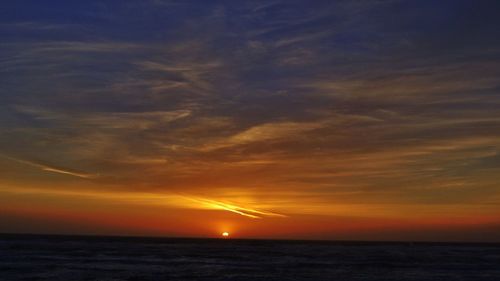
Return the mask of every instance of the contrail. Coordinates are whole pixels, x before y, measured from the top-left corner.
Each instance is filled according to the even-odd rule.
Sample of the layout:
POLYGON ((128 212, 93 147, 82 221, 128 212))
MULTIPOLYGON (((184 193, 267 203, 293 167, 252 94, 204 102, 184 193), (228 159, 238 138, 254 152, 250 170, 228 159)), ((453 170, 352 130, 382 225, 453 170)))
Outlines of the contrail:
POLYGON ((47 165, 31 161, 16 158, 4 155, 0 155, 1 156, 5 158, 13 161, 31 166, 36 167, 44 171, 62 174, 89 179, 95 178, 99 175, 95 174, 91 174, 72 171, 66 170, 67 169, 62 169, 47 165))
POLYGON ((202 198, 190 197, 186 196, 187 199, 197 202, 202 203, 207 206, 214 209, 224 210, 238 214, 244 216, 255 219, 259 219, 263 216, 286 217, 285 215, 272 212, 264 211, 241 207, 233 204, 230 204, 214 200, 202 198))

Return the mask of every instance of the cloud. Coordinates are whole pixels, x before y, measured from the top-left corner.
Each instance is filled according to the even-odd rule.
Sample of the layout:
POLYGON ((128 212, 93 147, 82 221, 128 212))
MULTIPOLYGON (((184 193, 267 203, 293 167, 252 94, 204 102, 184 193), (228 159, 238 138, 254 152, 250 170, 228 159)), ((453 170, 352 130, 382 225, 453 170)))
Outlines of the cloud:
POLYGON ((73 29, 82 27, 81 25, 73 24, 57 24, 45 23, 29 21, 24 22, 2 23, 0 25, 0 29, 8 30, 21 31, 58 31, 66 29, 73 29))
POLYGON ((210 199, 193 197, 185 197, 188 199, 197 202, 202 203, 206 207, 210 209, 223 210, 231 212, 247 217, 254 219, 259 219, 264 216, 269 217, 286 217, 285 215, 272 212, 259 210, 237 206, 237 205, 210 199))
POLYGON ((91 127, 103 129, 135 129, 142 130, 163 124, 167 124, 176 120, 188 117, 192 112, 188 110, 160 111, 134 112, 86 112, 72 113, 61 111, 54 111, 38 108, 19 105, 15 107, 18 112, 29 114, 42 121, 56 122, 60 124, 68 124, 68 126, 87 127, 91 127))
POLYGON ((146 61, 144 62, 138 63, 142 70, 148 72, 159 72, 172 77, 169 79, 159 79, 150 80, 151 88, 154 92, 160 92, 167 90, 178 88, 186 88, 194 92, 202 94, 207 94, 212 90, 212 85, 206 76, 217 69, 221 64, 218 62, 210 62, 204 63, 184 61, 186 62, 174 62, 170 65, 156 62, 146 61))
POLYGON ((374 75, 366 74, 362 77, 347 78, 337 81, 328 80, 315 82, 309 85, 303 85, 306 87, 328 95, 349 98, 372 98, 379 101, 390 100, 408 100, 416 101, 420 103, 430 103, 438 100, 450 102, 456 99, 461 99, 465 97, 459 94, 470 91, 481 91, 495 89, 498 85, 498 81, 495 77, 500 73, 500 69, 490 62, 476 63, 478 62, 472 62, 468 63, 456 63, 438 66, 429 66, 407 70, 400 70, 394 73, 380 74, 374 75))
POLYGON ((19 163, 28 165, 34 167, 36 167, 43 171, 54 173, 62 174, 71 176, 76 177, 88 179, 94 179, 100 176, 98 175, 100 174, 93 174, 80 172, 68 169, 58 168, 53 166, 47 165, 40 163, 21 159, 10 157, 11 156, 0 155, 2 157, 19 163))
POLYGON ((322 123, 310 123, 288 122, 277 122, 275 123, 270 123, 258 125, 252 127, 229 137, 204 146, 201 150, 207 151, 234 146, 248 144, 256 142, 269 141, 275 139, 281 139, 289 137, 293 138, 298 136, 302 133, 323 127, 322 123))

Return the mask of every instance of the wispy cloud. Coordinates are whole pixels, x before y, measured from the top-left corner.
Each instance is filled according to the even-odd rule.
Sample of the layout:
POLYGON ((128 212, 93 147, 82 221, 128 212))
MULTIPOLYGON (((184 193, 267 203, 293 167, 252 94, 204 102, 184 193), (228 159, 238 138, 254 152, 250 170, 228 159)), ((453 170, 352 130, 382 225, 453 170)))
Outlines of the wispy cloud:
POLYGON ((324 125, 320 123, 278 122, 277 122, 275 123, 268 123, 254 126, 250 128, 229 137, 225 139, 210 143, 202 147, 202 150, 207 151, 228 147, 253 143, 258 142, 267 141, 275 139, 281 139, 289 137, 296 137, 303 133, 320 128, 324 125))
POLYGON ((2 157, 23 164, 38 168, 43 171, 54 173, 67 175, 75 177, 83 178, 88 179, 94 179, 100 176, 98 175, 100 174, 93 174, 80 172, 68 169, 65 169, 52 166, 44 164, 37 162, 20 159, 8 156, 2 155, 0 155, 2 157))
POLYGON ((38 31, 58 31, 66 29, 72 29, 84 27, 77 24, 54 24, 41 22, 27 21, 22 22, 4 23, 0 23, 0 29, 19 31, 31 31, 29 30, 38 31))
POLYGON ((54 122, 61 124, 68 124, 68 126, 90 127, 106 129, 146 129, 156 125, 166 124, 173 121, 187 117, 192 113, 188 110, 160 111, 134 112, 86 112, 72 113, 61 111, 54 111, 40 108, 23 106, 15 106, 18 112, 29 114, 33 116, 38 120, 54 122))
POLYGON ((285 217, 287 216, 282 214, 266 211, 253 209, 251 208, 239 206, 234 204, 210 199, 195 197, 187 197, 186 198, 193 201, 198 202, 202 204, 206 207, 210 209, 223 210, 231 212, 247 217, 254 219, 259 219, 263 217, 285 217))

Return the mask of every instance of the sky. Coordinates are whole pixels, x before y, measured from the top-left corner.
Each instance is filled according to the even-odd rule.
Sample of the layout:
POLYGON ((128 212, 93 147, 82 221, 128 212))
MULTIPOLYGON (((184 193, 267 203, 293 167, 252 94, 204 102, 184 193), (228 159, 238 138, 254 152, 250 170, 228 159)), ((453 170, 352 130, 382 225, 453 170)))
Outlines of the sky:
POLYGON ((0 22, 0 232, 35 233, 217 237, 225 230, 237 238, 371 240, 500 241, 500 27, 499 1, 308 1, 304 0, 250 1, 178 1, 170 0, 117 1, 19 0, 1 4, 0 22))

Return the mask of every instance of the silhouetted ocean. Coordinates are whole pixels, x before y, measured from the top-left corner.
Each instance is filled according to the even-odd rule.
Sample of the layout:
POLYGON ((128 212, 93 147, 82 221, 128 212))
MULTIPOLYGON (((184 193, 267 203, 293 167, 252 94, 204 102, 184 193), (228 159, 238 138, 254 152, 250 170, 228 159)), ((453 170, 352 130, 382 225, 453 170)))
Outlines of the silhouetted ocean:
POLYGON ((243 240, 139 238, 55 236, 14 235, 0 235, 0 281, 19 280, 81 281, 86 280, 112 281, 123 280, 289 280, 367 280, 394 281, 415 280, 421 281, 442 280, 451 281, 455 280, 500 281, 500 244, 420 243, 342 242, 243 240))

